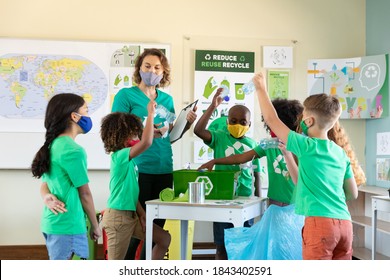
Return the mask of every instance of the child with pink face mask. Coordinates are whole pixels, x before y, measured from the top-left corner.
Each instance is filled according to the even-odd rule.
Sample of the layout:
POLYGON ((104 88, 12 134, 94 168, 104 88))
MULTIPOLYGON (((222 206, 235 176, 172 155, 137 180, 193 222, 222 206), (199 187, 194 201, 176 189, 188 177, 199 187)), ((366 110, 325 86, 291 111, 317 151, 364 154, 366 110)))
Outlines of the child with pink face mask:
MULTIPOLYGON (((133 159, 140 154, 149 148, 152 143, 154 130, 153 122, 156 105, 156 101, 150 101, 147 106, 148 114, 144 129, 140 119, 136 116, 132 114, 122 113, 112 113, 103 118, 101 128, 101 137, 104 144, 105 151, 111 154, 110 181, 110 194, 107 203, 107 207, 104 212, 103 219, 103 226, 107 235, 107 255, 109 260, 124 260, 129 246, 130 240, 132 236, 143 241, 145 233, 146 218, 144 210, 139 201, 138 169, 133 159)), ((170 243, 170 234, 155 224, 153 230, 153 241, 155 244, 152 255, 152 259, 163 259, 164 256, 170 243)))
MULTIPOLYGON (((230 108, 228 115, 227 131, 221 130, 214 131, 206 129, 208 121, 217 107, 221 104, 223 100, 221 96, 223 89, 219 88, 213 98, 211 103, 199 120, 194 128, 194 133, 204 141, 204 143, 214 150, 214 158, 220 158, 243 153, 253 149, 257 146, 256 141, 244 135, 249 129, 251 124, 250 120, 251 114, 248 108, 242 105, 236 105, 230 108)), ((255 194, 258 195, 260 188, 260 164, 259 159, 253 159, 252 164, 238 165, 216 165, 214 170, 234 170, 241 171, 238 179, 236 191, 236 196, 244 196, 248 197, 252 195, 252 179, 252 167, 254 168, 255 190, 255 194)), ((216 259, 227 259, 226 250, 224 244, 224 229, 233 227, 232 223, 215 223, 213 224, 214 236, 214 240, 217 250, 216 259)), ((248 221, 244 226, 250 226, 254 221, 248 221)))

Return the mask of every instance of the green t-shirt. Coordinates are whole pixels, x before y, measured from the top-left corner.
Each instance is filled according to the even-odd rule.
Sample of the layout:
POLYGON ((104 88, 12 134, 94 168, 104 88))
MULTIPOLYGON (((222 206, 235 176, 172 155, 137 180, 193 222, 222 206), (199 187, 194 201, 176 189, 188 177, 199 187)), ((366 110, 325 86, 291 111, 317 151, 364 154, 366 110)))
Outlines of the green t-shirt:
POLYGON ((137 204, 139 195, 138 174, 137 167, 133 160, 129 159, 130 149, 132 148, 125 148, 111 154, 111 158, 110 177, 110 186, 109 184, 110 193, 106 207, 118 210, 127 210, 136 211, 137 204))
POLYGON ((286 164, 283 154, 279 148, 262 149, 260 145, 259 145, 254 148, 254 150, 257 154, 259 158, 266 156, 267 160, 268 178, 269 183, 267 196, 271 199, 288 204, 292 203, 292 198, 295 185, 294 184, 291 177, 286 164))
MULTIPOLYGON (((214 158, 220 158, 230 156, 230 155, 241 154, 247 151, 251 150, 256 146, 256 142, 252 138, 246 137, 239 139, 234 138, 227 132, 220 130, 215 131, 210 131, 212 138, 210 143, 204 143, 214 150, 214 158)), ((254 178, 252 175, 252 166, 245 164, 240 165, 215 165, 215 170, 228 170, 239 171, 241 170, 237 183, 236 195, 241 196, 248 196, 252 195, 252 181, 254 178)), ((253 172, 260 172, 260 163, 259 159, 255 159, 251 162, 254 168, 253 172)))
MULTIPOLYGON (((172 149, 168 133, 161 138, 154 138, 152 145, 149 148, 134 159, 138 167, 140 173, 155 174, 163 174, 172 173, 173 169, 173 158, 172 149)), ((112 112, 121 112, 130 113, 140 117, 144 125, 148 114, 147 109, 147 105, 151 100, 136 86, 132 86, 134 87, 121 89, 115 96, 112 108, 112 112)), ((166 110, 174 114, 175 113, 173 101, 172 97, 166 93, 157 89, 157 97, 155 100, 157 105, 161 105, 166 108, 166 110)), ((157 113, 154 119, 154 124, 160 124, 160 126, 170 126, 165 116, 157 113)))
POLYGON ((295 154, 298 158, 298 180, 296 192, 296 213, 306 216, 316 216, 348 220, 352 220, 346 203, 346 199, 343 186, 345 180, 353 177, 353 172, 350 165, 350 161, 344 150, 332 141, 328 140, 307 137, 292 131, 289 132, 287 144, 287 149, 295 154))
POLYGON ((65 203, 67 212, 61 214, 55 215, 45 206, 42 214, 41 223, 41 231, 48 234, 79 234, 86 233, 86 220, 85 216, 77 188, 86 184, 89 182, 87 171, 87 158, 85 150, 70 137, 66 136, 62 136, 56 138, 52 143, 50 149, 50 168, 49 172, 43 174, 42 178, 43 182, 47 182, 50 192, 56 196, 60 200, 65 203))

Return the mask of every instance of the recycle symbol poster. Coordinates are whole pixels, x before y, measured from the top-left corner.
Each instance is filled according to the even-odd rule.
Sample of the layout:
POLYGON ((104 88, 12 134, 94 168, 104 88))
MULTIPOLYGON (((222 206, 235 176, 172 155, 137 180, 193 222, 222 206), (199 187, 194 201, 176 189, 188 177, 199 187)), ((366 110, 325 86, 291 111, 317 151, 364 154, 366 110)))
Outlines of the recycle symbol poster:
MULTIPOLYGON (((254 93, 245 94, 242 90, 242 86, 253 78, 255 66, 254 52, 246 52, 211 50, 195 50, 195 66, 194 89, 194 100, 198 99, 197 108, 197 114, 202 115, 206 110, 210 104, 218 88, 223 87, 229 91, 229 101, 223 101, 217 108, 210 119, 208 125, 222 117, 226 117, 230 108, 235 105, 245 105, 251 112, 251 123, 254 124, 254 104, 255 102, 254 93)), ((209 151, 209 148, 201 141, 194 142, 194 163, 202 163, 212 159, 212 155, 209 151)), ((253 138, 253 124, 246 135, 253 138)))
POLYGON ((380 55, 341 59, 317 59, 309 60, 308 65, 308 90, 310 95, 321 93, 326 93, 337 97, 342 107, 341 119, 370 119, 388 116, 389 105, 389 91, 387 79, 387 67, 388 55, 380 55))

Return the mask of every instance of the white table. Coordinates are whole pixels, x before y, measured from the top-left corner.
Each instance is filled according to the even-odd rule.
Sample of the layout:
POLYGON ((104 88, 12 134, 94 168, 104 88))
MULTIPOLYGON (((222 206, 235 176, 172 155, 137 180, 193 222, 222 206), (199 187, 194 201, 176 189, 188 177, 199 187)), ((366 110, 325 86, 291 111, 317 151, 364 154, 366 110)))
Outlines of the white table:
POLYGON ((390 213, 390 197, 388 196, 372 196, 372 260, 376 259, 375 258, 376 250, 376 243, 377 223, 377 211, 381 211, 388 212, 390 213))
POLYGON ((146 259, 150 261, 152 253, 152 228, 154 219, 165 219, 180 220, 181 240, 181 259, 185 259, 187 251, 188 220, 201 221, 224 222, 230 222, 236 227, 243 226, 244 222, 251 219, 259 216, 265 211, 267 198, 257 198, 240 197, 233 200, 207 200, 202 204, 191 204, 187 202, 165 202, 158 199, 146 201, 146 259))

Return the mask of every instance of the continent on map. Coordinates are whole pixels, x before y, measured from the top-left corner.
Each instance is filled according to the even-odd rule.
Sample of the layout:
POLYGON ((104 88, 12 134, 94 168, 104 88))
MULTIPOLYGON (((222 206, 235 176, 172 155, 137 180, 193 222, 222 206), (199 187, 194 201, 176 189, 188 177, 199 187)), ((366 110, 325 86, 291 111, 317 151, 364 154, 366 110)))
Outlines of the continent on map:
POLYGON ((100 108, 104 103, 108 93, 108 83, 105 73, 95 63, 81 56, 45 55, 19 54, 8 54, 0 57, 0 117, 15 118, 43 118, 48 100, 55 94, 70 92, 77 94, 83 97, 87 102, 90 114, 100 108))

